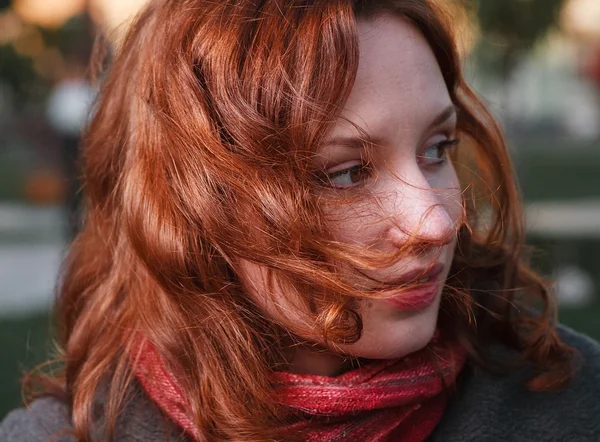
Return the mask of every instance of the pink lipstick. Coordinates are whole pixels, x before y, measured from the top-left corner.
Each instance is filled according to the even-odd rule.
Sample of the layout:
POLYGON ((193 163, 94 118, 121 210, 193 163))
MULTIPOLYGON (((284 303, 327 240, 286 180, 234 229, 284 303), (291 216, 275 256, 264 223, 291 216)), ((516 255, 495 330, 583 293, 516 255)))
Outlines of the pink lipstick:
POLYGON ((397 296, 385 299, 397 310, 410 311, 424 309, 432 304, 435 300, 442 282, 440 277, 444 268, 443 264, 438 264, 427 271, 422 269, 411 272, 394 281, 394 283, 402 284, 419 283, 419 286, 411 290, 403 291, 397 296))

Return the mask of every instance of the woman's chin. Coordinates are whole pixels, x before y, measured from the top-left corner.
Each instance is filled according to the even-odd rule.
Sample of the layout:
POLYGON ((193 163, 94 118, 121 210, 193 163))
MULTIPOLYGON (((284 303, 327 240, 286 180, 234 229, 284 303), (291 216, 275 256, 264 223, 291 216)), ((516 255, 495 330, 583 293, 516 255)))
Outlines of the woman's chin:
POLYGON ((433 338, 437 325, 438 305, 432 305, 409 317, 395 320, 389 317, 381 318, 370 316, 365 318, 363 322, 363 335, 357 343, 347 346, 344 350, 349 354, 356 357, 372 359, 398 359, 424 348, 433 338))

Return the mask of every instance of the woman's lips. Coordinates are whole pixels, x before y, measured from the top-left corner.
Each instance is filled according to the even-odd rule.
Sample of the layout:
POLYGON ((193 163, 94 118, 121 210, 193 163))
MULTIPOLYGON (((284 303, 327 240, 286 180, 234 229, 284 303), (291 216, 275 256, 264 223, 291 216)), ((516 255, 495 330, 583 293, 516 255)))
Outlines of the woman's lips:
POLYGON ((416 284, 418 280, 426 279, 426 282, 421 282, 418 286, 413 289, 403 291, 397 296, 386 299, 395 309, 405 311, 418 310, 423 309, 433 304, 437 296, 440 287, 442 283, 441 278, 444 268, 443 264, 437 264, 428 271, 424 269, 420 269, 409 273, 400 278, 396 283, 405 284, 416 284))
POLYGON ((389 283, 396 284, 401 284, 414 283, 421 279, 427 279, 432 281, 439 278, 444 269, 444 264, 439 263, 431 267, 426 267, 417 269, 407 273, 389 283))
POLYGON ((392 305, 396 310, 409 311, 423 309, 433 304, 437 296, 441 282, 437 280, 430 283, 422 285, 419 287, 411 290, 403 291, 400 295, 390 298, 386 298, 385 301, 392 305))

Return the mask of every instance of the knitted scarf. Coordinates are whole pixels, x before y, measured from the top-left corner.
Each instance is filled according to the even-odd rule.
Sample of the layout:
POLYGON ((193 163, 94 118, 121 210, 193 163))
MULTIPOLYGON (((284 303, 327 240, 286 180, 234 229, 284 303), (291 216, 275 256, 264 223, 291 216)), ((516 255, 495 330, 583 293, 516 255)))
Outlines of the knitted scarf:
MULTIPOLYGON (((442 342, 435 337, 428 347, 399 360, 390 360, 373 362, 335 377, 295 374, 280 372, 273 373, 276 397, 283 406, 290 407, 295 420, 286 430, 306 441, 328 441, 413 442, 422 441, 429 436, 441 418, 447 403, 446 387, 452 387, 465 361, 465 353, 458 345, 442 342)), ((187 402, 175 378, 166 370, 159 354, 148 341, 143 341, 135 367, 136 376, 151 399, 181 428, 196 442, 203 441, 189 414, 187 402)))

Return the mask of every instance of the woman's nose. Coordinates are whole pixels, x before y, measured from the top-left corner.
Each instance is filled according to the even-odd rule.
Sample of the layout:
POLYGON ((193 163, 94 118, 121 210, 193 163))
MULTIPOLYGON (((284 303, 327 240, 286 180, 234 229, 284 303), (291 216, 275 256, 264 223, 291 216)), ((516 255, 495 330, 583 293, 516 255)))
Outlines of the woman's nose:
POLYGON ((392 198, 392 214, 389 229, 389 237, 396 247, 401 247, 410 242, 423 246, 440 247, 453 241, 456 231, 458 207, 452 207, 459 204, 449 195, 454 191, 449 189, 432 189, 426 181, 417 184, 410 184, 404 183, 392 198))

